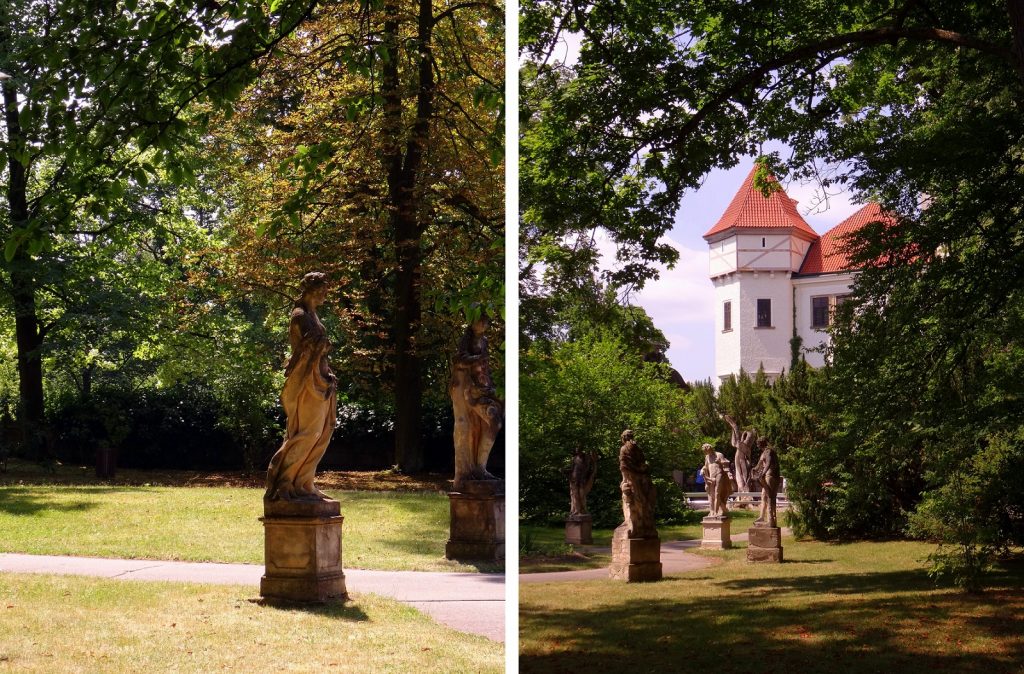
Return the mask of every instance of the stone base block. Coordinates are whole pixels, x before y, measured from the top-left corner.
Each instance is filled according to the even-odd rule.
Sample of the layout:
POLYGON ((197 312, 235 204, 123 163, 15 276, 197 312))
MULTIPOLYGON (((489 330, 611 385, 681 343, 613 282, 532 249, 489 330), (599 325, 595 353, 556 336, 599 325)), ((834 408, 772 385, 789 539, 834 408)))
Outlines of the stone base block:
POLYGON ((754 526, 748 529, 749 544, 747 550, 747 561, 754 562, 781 563, 783 559, 783 549, 781 543, 781 529, 777 527, 754 526))
POLYGON ((781 528, 777 527, 767 527, 755 526, 748 529, 748 535, 750 545, 767 548, 772 548, 781 547, 781 528))
POLYGON ((504 480, 465 480, 462 491, 449 493, 450 505, 450 537, 446 545, 446 559, 464 561, 498 561, 504 558, 505 518, 504 480))
POLYGON ((612 543, 612 560, 609 570, 609 578, 629 582, 646 582, 660 580, 663 576, 662 565, 660 561, 660 538, 628 538, 624 529, 620 527, 613 536, 612 543))
POLYGON ((337 501, 277 501, 264 501, 265 513, 261 519, 265 530, 265 573, 261 580, 261 596, 271 599, 301 602, 320 602, 330 599, 342 599, 347 596, 344 573, 342 567, 342 524, 344 518, 340 516, 340 506, 337 501))
POLYGON ((566 543, 576 545, 589 545, 593 543, 592 532, 592 517, 588 515, 575 518, 570 518, 566 520, 565 527, 565 539, 566 543))
POLYGON ((703 530, 703 535, 701 543, 701 548, 708 549, 727 549, 731 548, 730 520, 728 518, 706 517, 702 520, 703 530))

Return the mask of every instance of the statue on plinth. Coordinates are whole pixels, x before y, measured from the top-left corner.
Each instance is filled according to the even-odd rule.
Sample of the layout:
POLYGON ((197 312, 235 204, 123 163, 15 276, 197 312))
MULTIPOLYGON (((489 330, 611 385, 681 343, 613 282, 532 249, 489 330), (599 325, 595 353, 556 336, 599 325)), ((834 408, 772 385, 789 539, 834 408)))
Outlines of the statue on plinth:
POLYGON ((733 461, 737 492, 751 492, 750 477, 750 468, 753 448, 757 439, 757 433, 753 430, 740 431, 739 427, 735 420, 729 414, 723 414, 722 418, 731 427, 731 444, 736 450, 733 461))
POLYGON ((570 512, 569 519, 577 519, 583 516, 589 516, 586 503, 586 498, 593 486, 596 477, 597 459, 596 452, 585 453, 581 448, 576 448, 569 470, 570 500, 570 512))
POLYGON ((462 490, 465 480, 498 480, 486 470, 487 459, 503 423, 503 403, 498 397, 491 377, 486 333, 489 327, 489 321, 486 315, 482 315, 467 327, 458 344, 457 351, 452 361, 452 374, 448 391, 452 399, 455 423, 454 428, 455 464, 454 490, 462 490))
POLYGON ((621 487, 624 521, 617 530, 625 529, 627 538, 648 538, 657 536, 654 514, 656 494, 650 475, 650 470, 641 449, 634 439, 633 432, 627 429, 622 434, 621 439, 623 443, 620 449, 619 464, 622 477, 621 487))
POLYGON ((709 518, 724 518, 728 517, 727 499, 732 491, 732 482, 734 478, 730 461, 720 452, 715 451, 711 444, 706 443, 701 446, 705 456, 704 464, 701 470, 704 480, 709 502, 709 518))
POLYGON ((761 453, 758 463, 753 470, 753 476, 760 481, 762 487, 761 498, 760 516, 755 520, 754 525, 764 527, 777 527, 776 504, 778 490, 781 480, 779 463, 775 449, 768 445, 767 439, 762 439, 757 443, 761 453))
POLYGON ((317 314, 317 309, 324 303, 328 290, 327 274, 310 271, 301 281, 301 297, 296 301, 290 317, 289 336, 292 353, 285 366, 286 381, 281 396, 281 401, 287 416, 287 430, 283 443, 271 459, 267 475, 266 501, 325 501, 329 499, 313 485, 316 468, 329 444, 336 423, 336 398, 337 380, 328 363, 328 354, 332 348, 324 327, 317 314))

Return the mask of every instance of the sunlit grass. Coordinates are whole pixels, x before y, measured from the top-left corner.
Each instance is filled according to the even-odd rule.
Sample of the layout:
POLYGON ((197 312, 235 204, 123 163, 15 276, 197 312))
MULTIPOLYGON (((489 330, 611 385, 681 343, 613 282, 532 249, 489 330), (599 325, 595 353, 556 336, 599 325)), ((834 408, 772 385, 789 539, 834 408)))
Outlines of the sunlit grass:
MULTIPOLYGON (((0 552, 128 558, 263 563, 262 490, 254 488, 205 487, 51 486, 0 486, 0 552)), ((340 502, 344 519, 343 562, 347 568, 443 571, 501 570, 496 564, 468 565, 444 560, 444 546, 449 534, 449 505, 447 495, 435 492, 326 491, 340 502)))
POLYGON ((605 671, 823 672, 908 672, 931 671, 1020 672, 1024 657, 1024 562, 1009 564, 996 577, 994 590, 976 597, 948 588, 937 588, 927 576, 922 560, 935 546, 916 542, 861 543, 838 545, 784 539, 786 564, 750 564, 745 561, 745 543, 730 551, 700 553, 722 559, 721 565, 648 584, 629 584, 608 580, 520 585, 520 672, 605 671))
POLYGON ((252 603, 256 591, 249 587, 104 580, 0 573, 0 672, 210 672, 214 671, 265 672, 503 672, 503 645, 442 626, 407 605, 372 595, 354 595, 347 603, 308 607, 276 608, 252 603))

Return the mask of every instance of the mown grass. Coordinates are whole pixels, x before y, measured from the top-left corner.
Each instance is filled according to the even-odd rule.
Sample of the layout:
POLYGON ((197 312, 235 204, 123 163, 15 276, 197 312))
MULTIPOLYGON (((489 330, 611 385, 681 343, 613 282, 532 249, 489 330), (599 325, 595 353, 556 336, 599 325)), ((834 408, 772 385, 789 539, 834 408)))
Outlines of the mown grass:
MULTIPOLYGON (((0 486, 0 552, 126 558, 263 563, 262 490, 256 488, 224 487, 91 486, 35 485, 27 486, 0 486)), ((440 571, 499 571, 502 566, 494 564, 469 565, 444 560, 444 546, 449 534, 449 506, 447 496, 438 492, 378 491, 326 491, 340 502, 344 519, 343 562, 347 568, 440 571)))
MULTIPOLYGON (((547 526, 522 523, 520 527, 520 573, 532 573, 551 572, 607 567, 611 561, 610 548, 613 529, 594 529, 593 534, 594 543, 590 546, 575 546, 565 543, 564 526, 547 526)), ((703 536, 699 518, 695 523, 664 525, 658 525, 658 532, 662 542, 699 539, 703 536)), ((757 516, 757 511, 735 510, 730 511, 732 535, 745 532, 757 516)))
POLYGON ((356 595, 343 604, 288 608, 258 605, 252 601, 256 592, 249 587, 104 580, 0 573, 0 672, 211 672, 215 671, 266 672, 503 672, 503 645, 442 626, 410 607, 373 595, 356 595))
POLYGON ((1021 672, 1024 665, 1024 561, 1019 557, 1003 565, 993 579, 993 589, 981 595, 967 595, 950 588, 937 588, 927 576, 922 560, 935 546, 916 542, 832 544, 784 539, 785 564, 750 564, 745 561, 745 543, 730 551, 701 552, 723 560, 715 567, 649 584, 627 584, 606 579, 584 582, 524 584, 520 586, 520 672, 600 671, 605 672, 672 671, 748 672, 759 674, 791 672, 1021 672))

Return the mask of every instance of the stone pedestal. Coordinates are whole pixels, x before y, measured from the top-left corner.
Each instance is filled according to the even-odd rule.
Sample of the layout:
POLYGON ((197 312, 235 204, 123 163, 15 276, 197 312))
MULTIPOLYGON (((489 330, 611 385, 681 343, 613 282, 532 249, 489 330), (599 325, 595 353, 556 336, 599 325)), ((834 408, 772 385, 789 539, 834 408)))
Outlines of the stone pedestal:
POLYGON ((461 492, 450 492, 450 537, 446 545, 446 559, 464 561, 499 561, 504 559, 505 547, 505 500, 503 480, 465 480, 461 492))
POLYGON ((703 535, 701 543, 701 548, 708 549, 731 549, 730 519, 728 517, 706 517, 702 519, 703 531, 703 535))
POLYGON ((781 563, 783 559, 783 549, 781 543, 781 529, 777 527, 760 526, 756 525, 748 529, 749 544, 747 550, 747 560, 751 562, 758 562, 781 563))
POLYGON ((342 518, 339 503, 333 500, 321 501, 265 501, 263 522, 265 531, 265 573, 260 582, 260 593, 264 598, 302 602, 322 602, 329 599, 342 599, 347 597, 345 578, 342 567, 342 518))
POLYGON ((612 542, 612 560, 609 570, 609 578, 617 580, 623 580, 627 582, 644 582, 660 580, 663 576, 660 558, 660 538, 656 536, 649 538, 629 538, 625 526, 621 526, 614 531, 612 542))
POLYGON ((592 532, 592 515, 579 515, 581 516, 571 517, 566 520, 565 529, 565 539, 566 543, 576 545, 589 545, 593 543, 592 532))

